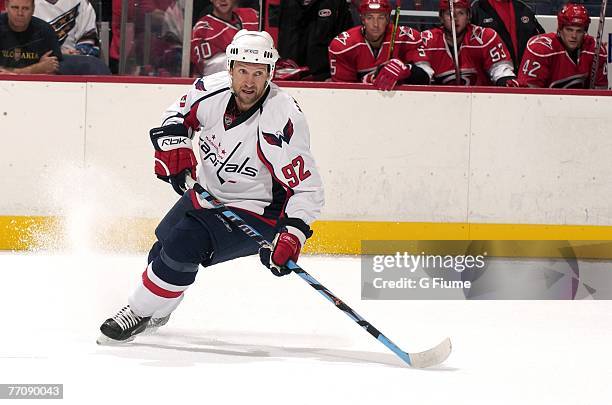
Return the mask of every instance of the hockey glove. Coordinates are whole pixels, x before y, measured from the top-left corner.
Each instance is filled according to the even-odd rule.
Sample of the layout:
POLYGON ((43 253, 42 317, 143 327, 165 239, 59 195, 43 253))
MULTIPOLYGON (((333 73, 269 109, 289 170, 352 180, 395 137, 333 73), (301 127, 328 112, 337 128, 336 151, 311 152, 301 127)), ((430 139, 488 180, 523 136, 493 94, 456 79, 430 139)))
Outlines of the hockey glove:
POLYGON ((286 266, 289 260, 297 262, 302 247, 308 237, 312 235, 312 232, 304 222, 298 219, 288 219, 284 222, 287 226, 281 227, 274 240, 271 247, 262 247, 259 251, 260 259, 263 264, 270 269, 275 276, 283 276, 291 273, 291 269, 286 266), (298 228, 292 225, 296 225, 300 227, 298 228))
POLYGON ((505 84, 505 87, 520 87, 520 85, 518 81, 514 78, 507 80, 505 84))
POLYGON ((408 79, 411 74, 411 64, 404 64, 400 59, 391 59, 382 66, 374 81, 374 84, 377 89, 385 91, 389 91, 393 89, 398 82, 408 79))
POLYGON ((363 76, 361 81, 362 81, 363 84, 373 84, 375 80, 377 72, 377 70, 373 70, 375 71, 370 72, 363 76))
POLYGON ((150 135, 155 151, 155 173, 159 179, 171 184, 173 188, 179 195, 183 195, 187 188, 185 184, 185 177, 190 175, 195 178, 197 161, 193 152, 191 140, 187 128, 180 124, 175 124, 162 127, 150 129, 150 135))
POLYGON ((505 76, 507 77, 502 77, 498 79, 495 83, 496 86, 505 87, 520 87, 520 85, 516 77, 512 76, 505 76))

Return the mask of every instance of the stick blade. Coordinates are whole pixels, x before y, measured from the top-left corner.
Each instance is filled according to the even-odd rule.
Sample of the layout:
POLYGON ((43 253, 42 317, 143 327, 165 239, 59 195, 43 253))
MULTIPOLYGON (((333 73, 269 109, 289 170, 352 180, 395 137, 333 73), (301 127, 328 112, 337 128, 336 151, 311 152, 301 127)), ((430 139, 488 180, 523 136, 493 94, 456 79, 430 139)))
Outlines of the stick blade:
POLYGON ((452 344, 450 338, 446 338, 439 344, 435 347, 419 353, 410 353, 409 355, 412 367, 419 368, 425 368, 440 364, 448 358, 452 350, 452 344))

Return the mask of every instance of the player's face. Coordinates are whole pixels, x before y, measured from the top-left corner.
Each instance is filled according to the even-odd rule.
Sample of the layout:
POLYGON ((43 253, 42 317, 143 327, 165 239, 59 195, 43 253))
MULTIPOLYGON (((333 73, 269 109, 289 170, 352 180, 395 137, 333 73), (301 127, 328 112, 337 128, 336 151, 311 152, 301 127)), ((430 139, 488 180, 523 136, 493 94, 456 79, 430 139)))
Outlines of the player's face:
MULTIPOLYGON (((465 31, 469 22, 469 10, 462 8, 455 8, 454 11, 455 27, 456 33, 458 36, 462 35, 465 31)), ((452 21, 450 17, 450 10, 444 10, 440 18, 442 23, 444 27, 447 32, 452 32, 452 21)))
POLYGON ((212 3, 214 10, 221 14, 226 14, 230 13, 233 9, 236 2, 236 0, 212 0, 212 3))
POLYGON ((371 42, 376 42, 382 38, 389 22, 389 15, 386 13, 375 12, 371 13, 367 13, 362 16, 362 22, 365 28, 366 39, 371 42))
POLYGON ((559 32, 559 36, 563 44, 568 51, 573 51, 581 47, 585 36, 586 32, 583 27, 573 26, 564 26, 559 32))
POLYGON ((264 93, 269 75, 268 70, 268 65, 264 64, 249 63, 243 62, 235 62, 230 72, 232 79, 232 88, 235 95, 236 101, 241 111, 246 111, 258 101, 264 93))
POLYGON ((14 31, 19 32, 25 31, 29 26, 34 10, 34 0, 9 0, 6 5, 8 16, 9 27, 14 31))

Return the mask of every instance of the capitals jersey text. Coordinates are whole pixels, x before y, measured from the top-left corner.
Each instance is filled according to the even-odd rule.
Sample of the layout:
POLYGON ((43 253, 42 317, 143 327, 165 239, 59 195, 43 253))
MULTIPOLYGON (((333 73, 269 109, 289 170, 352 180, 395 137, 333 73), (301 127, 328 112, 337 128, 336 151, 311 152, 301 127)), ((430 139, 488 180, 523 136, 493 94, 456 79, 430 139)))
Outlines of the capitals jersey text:
MULTIPOLYGON (((512 60, 506 47, 497 33, 492 29, 468 24, 466 32, 458 50, 462 85, 494 85, 501 77, 514 77, 512 60)), ((421 32, 424 46, 434 72, 434 84, 456 85, 456 74, 453 53, 449 47, 444 35, 443 27, 433 29, 421 32)))
POLYGON ((226 68, 226 61, 225 52, 227 47, 231 42, 235 34, 241 29, 254 30, 258 30, 258 24, 259 20, 256 10, 249 8, 238 8, 233 11, 234 20, 230 21, 225 21, 211 14, 203 16, 195 25, 192 32, 191 47, 191 60, 197 71, 201 74, 208 75, 222 71, 226 68))
POLYGON ((170 107, 163 115, 163 125, 182 124, 197 137, 197 144, 202 164, 198 178, 216 198, 231 207, 244 209, 270 219, 297 218, 309 225, 319 216, 324 201, 322 182, 310 150, 309 132, 304 115, 294 99, 272 83, 257 104, 234 119, 227 115, 228 105, 233 102, 228 72, 221 72, 198 80, 188 93, 170 107))
MULTIPOLYGON (((595 39, 589 35, 585 35, 583 44, 576 56, 576 60, 572 59, 561 42, 556 33, 548 33, 533 37, 529 41, 520 66, 518 79, 520 86, 537 87, 568 88, 589 88, 592 65, 594 57, 595 39)), ((600 50, 599 65, 596 76, 595 87, 606 90, 608 86, 607 71, 607 54, 606 47, 602 46, 600 50)))
MULTIPOLYGON (((388 60, 388 56, 393 26, 389 24, 381 47, 377 53, 371 47, 364 37, 363 27, 358 26, 341 33, 330 43, 328 50, 332 77, 332 81, 349 82, 360 82, 365 75, 376 70, 378 66, 382 64, 388 60)), ((420 32, 409 27, 400 26, 397 31, 393 57, 400 59, 403 63, 410 63, 420 67, 431 76, 431 68, 423 49, 420 32)))

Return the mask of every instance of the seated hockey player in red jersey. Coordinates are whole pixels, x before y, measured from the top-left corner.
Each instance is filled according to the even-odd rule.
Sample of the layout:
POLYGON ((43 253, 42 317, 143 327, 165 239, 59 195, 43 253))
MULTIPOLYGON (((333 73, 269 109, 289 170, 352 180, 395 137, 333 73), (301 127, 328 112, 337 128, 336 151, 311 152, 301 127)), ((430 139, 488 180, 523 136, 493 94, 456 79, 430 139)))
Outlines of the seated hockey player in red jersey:
MULTIPOLYGON (((454 15, 461 84, 469 86, 476 85, 517 86, 516 78, 513 69, 513 65, 509 52, 500 37, 493 29, 477 26, 470 23, 470 8, 467 0, 453 0, 454 15)), ((433 84, 452 85, 457 85, 451 18, 449 0, 440 0, 439 7, 439 18, 442 26, 422 32, 422 38, 425 50, 434 71, 433 84)))
POLYGON ((225 51, 235 34, 241 29, 258 30, 258 16, 256 10, 249 8, 237 8, 237 0, 212 0, 213 9, 211 13, 204 16, 195 24, 192 34, 191 45, 191 60, 198 74, 207 75, 219 72, 225 69, 226 62, 225 51))
POLYGON ((155 149, 155 173, 159 179, 169 183, 181 197, 161 221, 155 231, 157 241, 150 250, 146 268, 124 308, 102 324, 98 344, 127 342, 146 329, 164 324, 183 298, 186 291, 194 282, 200 266, 207 267, 248 255, 259 254, 261 262, 279 277, 291 273, 288 261, 297 262, 302 246, 312 234, 310 225, 320 214, 324 201, 322 181, 310 149, 310 136, 305 116, 296 101, 287 93, 271 82, 279 55, 269 33, 242 29, 236 34, 226 51, 227 61, 226 70, 200 79, 169 107, 161 117, 161 126, 150 130, 150 138, 155 149), (238 213, 247 224, 272 243, 261 249, 246 232, 220 214, 222 210, 213 206, 187 186, 187 176, 195 176, 198 163, 193 148, 201 155, 197 179, 219 201, 238 213), (197 146, 191 143, 195 136, 197 146))
POLYGON ((391 6, 387 0, 362 0, 359 7, 362 22, 362 26, 354 27, 338 35, 329 45, 329 56, 332 80, 340 82, 355 82, 372 83, 381 90, 390 90, 397 84, 405 83, 410 84, 429 84, 433 72, 422 48, 421 36, 418 31, 408 27, 401 26, 396 31, 393 55, 389 55, 390 42, 393 29, 393 25, 390 21, 391 6))
MULTIPOLYGON (((521 86, 536 87, 567 88, 589 88, 591 72, 596 44, 594 38, 586 33, 590 24, 590 20, 586 8, 582 5, 567 3, 557 15, 558 27, 557 33, 548 33, 535 36, 529 41, 520 66, 518 80, 521 86)), ((595 88, 602 89, 607 89, 608 85, 607 72, 607 55, 606 48, 601 46, 598 67, 596 74, 595 88)))

